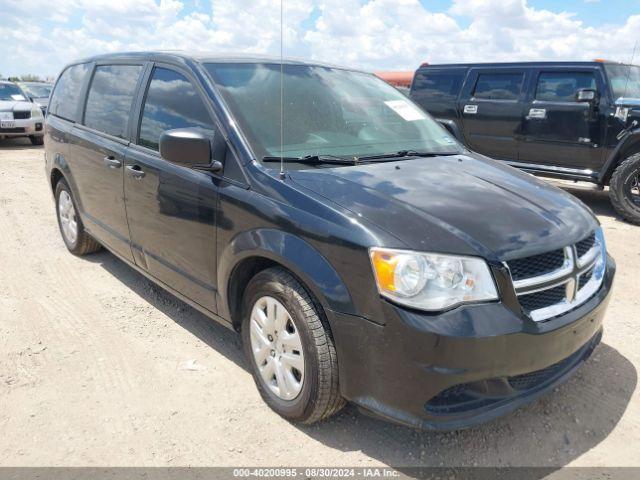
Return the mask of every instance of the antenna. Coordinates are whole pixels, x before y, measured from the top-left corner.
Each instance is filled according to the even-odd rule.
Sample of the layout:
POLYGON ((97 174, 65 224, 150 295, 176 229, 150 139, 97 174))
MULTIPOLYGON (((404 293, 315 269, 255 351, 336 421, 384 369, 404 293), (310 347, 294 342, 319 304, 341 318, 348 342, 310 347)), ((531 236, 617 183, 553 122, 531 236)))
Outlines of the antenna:
POLYGON ((285 179, 283 149, 284 137, 283 133, 284 125, 283 121, 284 119, 283 94, 284 89, 283 84, 284 67, 283 66, 283 0, 280 0, 280 75, 280 179, 285 179))
POLYGON ((636 40, 633 50, 631 59, 628 66, 628 70, 627 77, 625 83, 624 94, 623 98, 626 98, 627 90, 631 72, 631 67, 633 63, 635 57, 638 44, 638 41, 636 40))

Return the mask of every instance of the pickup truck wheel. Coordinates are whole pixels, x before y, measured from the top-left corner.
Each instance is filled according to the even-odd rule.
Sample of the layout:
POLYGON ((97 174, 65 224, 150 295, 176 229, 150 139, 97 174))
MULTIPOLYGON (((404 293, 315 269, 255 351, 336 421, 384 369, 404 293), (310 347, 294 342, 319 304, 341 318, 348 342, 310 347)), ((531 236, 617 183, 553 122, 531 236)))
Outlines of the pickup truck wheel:
POLYGON ((81 256, 101 250, 101 245, 97 242, 85 231, 69 186, 63 178, 56 185, 55 192, 56 210, 59 227, 64 242, 68 250, 75 255, 81 256))
POLYGON ((610 199, 614 208, 624 219, 633 224, 640 225, 640 153, 637 153, 624 160, 615 170, 611 178, 609 192, 610 199))
POLYGON ((339 393, 337 356, 330 331, 307 291, 295 278, 282 268, 270 268, 257 274, 248 284, 243 297, 242 320, 241 328, 244 351, 258 389, 263 399, 274 411, 291 421, 310 424, 330 416, 340 410, 346 403, 339 393))
POLYGON ((44 143, 44 137, 42 136, 29 136, 29 140, 31 141, 32 145, 43 145, 44 143))

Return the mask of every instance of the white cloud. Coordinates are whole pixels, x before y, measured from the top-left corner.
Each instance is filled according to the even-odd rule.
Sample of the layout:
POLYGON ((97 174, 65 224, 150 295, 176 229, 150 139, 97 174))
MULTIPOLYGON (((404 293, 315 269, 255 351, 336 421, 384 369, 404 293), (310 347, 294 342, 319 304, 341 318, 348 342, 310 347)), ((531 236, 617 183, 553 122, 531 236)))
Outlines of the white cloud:
MULTIPOLYGON (((575 15, 568 12, 537 9, 529 6, 525 0, 454 0, 450 10, 443 12, 429 11, 416 0, 285 0, 285 54, 307 57, 369 69, 412 69, 424 61, 437 62, 582 59, 602 57, 628 61, 640 31, 640 15, 630 15, 624 24, 594 27, 586 25, 575 15)), ((176 0, 57 0, 53 6, 49 0, 0 0, 0 35, 3 53, 0 57, 0 72, 6 75, 27 73, 54 74, 66 63, 75 58, 120 50, 178 49, 279 54, 279 3, 271 0, 214 0, 210 7, 199 1, 195 10, 176 0), (31 15, 32 11, 51 12, 49 18, 31 15)))

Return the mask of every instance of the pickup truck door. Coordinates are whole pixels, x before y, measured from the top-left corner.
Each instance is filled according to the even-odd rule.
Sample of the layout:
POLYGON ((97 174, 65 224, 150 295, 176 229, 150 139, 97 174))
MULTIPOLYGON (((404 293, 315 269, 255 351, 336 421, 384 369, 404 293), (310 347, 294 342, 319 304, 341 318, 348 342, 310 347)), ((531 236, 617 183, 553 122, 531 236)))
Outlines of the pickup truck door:
POLYGON ((143 101, 139 99, 137 109, 140 119, 134 140, 128 149, 123 166, 125 201, 131 239, 131 247, 136 265, 145 270, 162 283, 215 313, 217 285, 216 276, 216 217, 219 187, 210 174, 167 162, 160 156, 158 146, 160 135, 165 130, 196 127, 210 131, 214 138, 214 126, 198 88, 187 73, 177 71, 171 66, 155 65, 150 73, 143 101))
POLYGON ((490 69, 475 68, 470 70, 460 98, 458 107, 462 121, 465 140, 468 147, 477 152, 497 159, 512 160, 517 159, 518 149, 518 136, 520 132, 522 113, 523 87, 525 82, 525 69, 508 68, 490 69))
POLYGON ((562 68, 537 69, 534 73, 527 96, 523 118, 523 135, 520 144, 518 162, 523 163, 552 165, 557 167, 598 170, 601 165, 602 149, 598 148, 602 134, 600 117, 597 105, 576 101, 576 93, 579 88, 594 89, 604 93, 604 84, 599 69, 595 67, 568 67, 562 68))

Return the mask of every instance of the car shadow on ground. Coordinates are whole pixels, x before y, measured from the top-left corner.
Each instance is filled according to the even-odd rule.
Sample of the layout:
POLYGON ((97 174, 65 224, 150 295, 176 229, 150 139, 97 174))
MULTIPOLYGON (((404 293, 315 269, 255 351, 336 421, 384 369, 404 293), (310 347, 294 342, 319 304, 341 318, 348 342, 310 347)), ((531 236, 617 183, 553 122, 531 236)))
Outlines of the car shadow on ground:
POLYGON ((29 139, 24 137, 20 137, 18 138, 10 138, 0 139, 0 150, 9 150, 16 151, 14 150, 34 149, 32 150, 41 149, 44 151, 43 145, 32 145, 29 139))
MULTIPOLYGON (((300 431, 325 445, 346 452, 361 451, 376 461, 393 467, 411 476, 417 473, 411 467, 435 467, 452 468, 482 466, 533 466, 557 468, 567 464, 603 441, 617 425, 626 409, 637 383, 637 373, 633 364, 611 346, 604 343, 597 348, 592 356, 569 381, 542 399, 498 420, 465 430, 450 432, 427 432, 391 424, 364 414, 351 405, 335 416, 314 426, 296 426, 300 431)), ((237 334, 212 320, 169 294, 108 252, 104 251, 86 258, 99 264, 142 298, 211 347, 242 368, 247 369, 237 334)), ((528 478, 537 478, 549 474, 548 470, 526 472, 528 478)))

